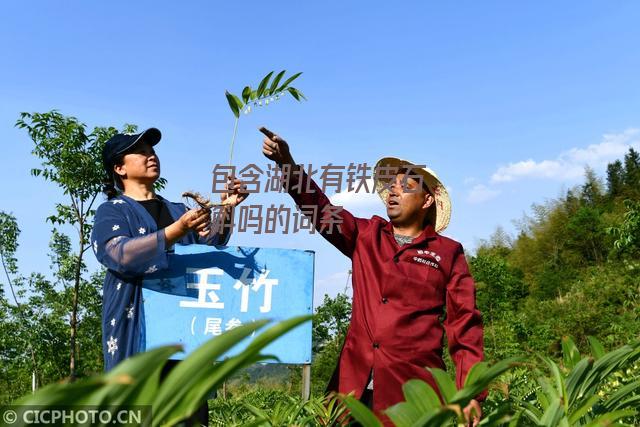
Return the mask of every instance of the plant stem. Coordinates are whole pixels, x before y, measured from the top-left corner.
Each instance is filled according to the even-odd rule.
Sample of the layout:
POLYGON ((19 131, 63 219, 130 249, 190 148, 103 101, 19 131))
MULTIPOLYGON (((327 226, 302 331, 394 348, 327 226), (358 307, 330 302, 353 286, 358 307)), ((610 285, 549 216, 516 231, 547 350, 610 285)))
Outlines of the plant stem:
POLYGON ((233 161, 233 150, 236 137, 237 133, 237 129, 239 120, 239 117, 236 117, 231 144, 230 147, 230 155, 229 166, 231 166, 233 161))

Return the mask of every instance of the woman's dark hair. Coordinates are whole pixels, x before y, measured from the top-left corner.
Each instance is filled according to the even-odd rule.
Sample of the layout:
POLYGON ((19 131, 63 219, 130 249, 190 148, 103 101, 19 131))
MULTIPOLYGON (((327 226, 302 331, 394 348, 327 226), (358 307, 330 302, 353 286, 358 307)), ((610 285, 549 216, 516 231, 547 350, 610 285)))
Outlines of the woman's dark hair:
POLYGON ((109 200, 117 196, 122 192, 123 188, 122 180, 113 170, 113 166, 118 165, 122 165, 124 156, 124 154, 119 156, 111 163, 110 168, 106 168, 107 176, 103 183, 103 190, 108 200, 109 200))

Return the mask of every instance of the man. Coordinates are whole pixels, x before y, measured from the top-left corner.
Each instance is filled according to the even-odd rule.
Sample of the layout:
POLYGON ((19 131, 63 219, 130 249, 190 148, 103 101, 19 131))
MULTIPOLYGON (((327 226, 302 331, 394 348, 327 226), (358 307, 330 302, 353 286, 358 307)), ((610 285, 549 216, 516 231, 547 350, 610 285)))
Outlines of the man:
MULTIPOLYGON (((290 167, 288 191, 298 206, 317 206, 319 213, 341 217, 340 230, 323 227, 321 214, 314 225, 326 239, 352 260, 353 288, 352 318, 338 364, 328 388, 343 393, 353 393, 379 413, 390 406, 403 400, 402 384, 413 378, 424 379, 437 390, 434 380, 425 367, 445 368, 442 356, 442 338, 446 331, 451 356, 456 366, 456 385, 461 388, 471 366, 483 359, 483 333, 481 317, 475 303, 475 285, 469 273, 462 247, 459 243, 438 234, 448 225, 450 214, 450 200, 445 188, 432 171, 395 158, 385 158, 379 161, 376 170, 396 171, 386 175, 377 173, 375 178, 377 191, 386 204, 389 221, 377 216, 370 219, 356 218, 345 210, 335 209, 317 185, 296 165, 286 141, 264 128, 260 129, 264 133, 263 154, 286 170, 290 167), (447 315, 441 323, 445 307, 447 315)), ((484 393, 464 409, 468 419, 473 418, 473 425, 478 425, 481 412, 478 400, 484 399, 484 393)))

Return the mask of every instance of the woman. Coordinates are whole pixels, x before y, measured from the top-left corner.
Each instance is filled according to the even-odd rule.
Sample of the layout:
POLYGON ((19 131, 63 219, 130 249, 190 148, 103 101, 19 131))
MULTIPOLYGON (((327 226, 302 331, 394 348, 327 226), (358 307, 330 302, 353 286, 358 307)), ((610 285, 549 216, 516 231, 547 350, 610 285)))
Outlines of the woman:
MULTIPOLYGON (((107 372, 124 359, 145 350, 145 336, 144 313, 141 284, 143 276, 168 267, 167 251, 175 243, 187 244, 198 243, 213 245, 225 245, 230 233, 220 234, 211 228, 209 209, 188 210, 183 203, 172 203, 154 193, 154 184, 160 176, 160 163, 153 147, 162 139, 159 129, 151 128, 139 134, 117 134, 106 143, 103 152, 103 163, 108 175, 105 191, 108 200, 97 209, 91 240, 97 258, 107 269, 103 290, 103 313, 102 320, 104 365, 107 372)), ((244 200, 248 194, 240 194, 241 184, 239 180, 233 178, 228 186, 228 194, 222 194, 222 202, 231 209, 244 200)))

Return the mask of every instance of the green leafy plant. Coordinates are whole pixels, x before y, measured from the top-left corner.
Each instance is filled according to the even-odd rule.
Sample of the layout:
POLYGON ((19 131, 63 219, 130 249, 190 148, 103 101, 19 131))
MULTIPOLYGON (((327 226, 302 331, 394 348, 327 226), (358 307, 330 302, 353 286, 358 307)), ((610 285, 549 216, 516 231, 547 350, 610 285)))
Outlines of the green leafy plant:
POLYGON ((209 424, 222 427, 253 426, 269 427, 284 426, 344 426, 346 407, 340 398, 334 395, 323 397, 315 397, 306 401, 298 396, 294 397, 280 391, 256 388, 250 392, 229 400, 217 399, 209 402, 210 408, 209 424))
POLYGON ((263 78, 255 89, 250 86, 245 86, 240 96, 237 96, 227 90, 225 93, 229 106, 235 117, 234 129, 231 143, 229 164, 232 165, 233 155, 233 149, 237 133, 238 124, 241 112, 248 115, 252 110, 252 107, 259 107, 266 106, 278 100, 288 93, 297 101, 306 100, 306 98, 302 92, 296 88, 291 86, 291 83, 299 77, 302 73, 298 72, 283 80, 286 70, 282 70, 274 76, 275 71, 271 71, 263 78))
MULTIPOLYGON (((469 422, 465 418, 463 410, 473 398, 479 394, 501 375, 522 362, 521 358, 510 358, 491 365, 485 362, 481 362, 474 365, 469 372, 462 389, 457 390, 455 384, 445 371, 438 369, 428 369, 432 374, 440 392, 440 397, 426 382, 416 379, 410 380, 402 386, 405 401, 392 406, 384 411, 394 424, 399 427, 420 426, 449 426, 453 420, 462 423, 469 422)), ((365 427, 377 427, 382 425, 381 421, 365 406, 351 395, 342 397, 350 411, 352 417, 365 427)), ((501 406, 490 414, 486 415, 482 425, 495 425, 509 419, 508 408, 501 406)))
POLYGON ((590 337, 591 356, 582 357, 572 339, 566 336, 562 341, 563 353, 563 366, 560 366, 548 357, 540 357, 546 372, 539 371, 537 377, 539 387, 531 399, 521 401, 519 412, 535 425, 552 427, 557 426, 603 426, 610 425, 626 417, 631 417, 637 414, 637 409, 640 404, 640 396, 636 393, 640 388, 640 380, 634 381, 620 388, 608 395, 600 392, 603 386, 611 376, 615 372, 633 365, 640 357, 640 346, 637 342, 606 353, 598 340, 590 337))
MULTIPOLYGON (((629 425, 626 421, 637 415, 640 404, 640 379, 633 379, 621 385, 610 380, 620 372, 632 372, 640 358, 640 343, 636 342, 606 353, 600 342, 593 337, 589 339, 592 355, 582 358, 572 339, 566 336, 562 341, 563 353, 563 363, 559 365, 548 357, 538 356, 543 366, 535 369, 538 387, 525 398, 515 402, 506 402, 484 415, 480 425, 487 426, 505 425, 514 426, 527 426, 531 425, 551 427, 629 425)), ((422 380, 411 380, 403 385, 404 401, 383 411, 396 426, 449 426, 453 420, 460 424, 467 423, 462 410, 471 399, 514 366, 521 364, 521 357, 501 361, 492 366, 482 361, 471 368, 462 390, 456 390, 454 383, 444 371, 437 369, 429 369, 438 385, 439 395, 422 380)), ((381 421, 366 407, 352 396, 343 396, 344 400, 350 411, 352 417, 364 426, 371 427, 382 426, 381 421)))
POLYGON ((245 350, 218 363, 213 362, 220 359, 233 347, 267 324, 267 320, 258 321, 235 328, 203 344, 180 363, 160 383, 160 375, 162 368, 169 357, 181 349, 180 346, 166 346, 133 356, 119 364, 109 373, 66 384, 53 384, 43 388, 32 396, 28 396, 16 402, 15 405, 37 405, 43 409, 71 405, 87 405, 115 412, 123 408, 141 405, 151 405, 153 417, 152 426, 174 425, 189 417, 202 405, 210 391, 214 390, 228 377, 240 369, 261 361, 276 358, 260 353, 263 348, 298 325, 309 320, 311 316, 300 316, 274 325, 253 339, 245 350))
POLYGON ((610 227, 607 231, 616 238, 614 244, 614 248, 619 252, 623 252, 627 251, 631 252, 636 251, 640 248, 640 201, 636 201, 628 199, 624 201, 624 205, 627 210, 624 215, 624 219, 622 223, 619 227, 610 227))

